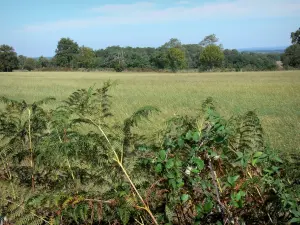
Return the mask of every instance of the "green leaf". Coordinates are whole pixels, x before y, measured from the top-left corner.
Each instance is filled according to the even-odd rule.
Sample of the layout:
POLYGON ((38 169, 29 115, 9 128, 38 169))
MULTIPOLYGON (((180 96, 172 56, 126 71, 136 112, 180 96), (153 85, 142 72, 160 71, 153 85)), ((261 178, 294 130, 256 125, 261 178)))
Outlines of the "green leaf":
POLYGON ((182 163, 181 160, 177 160, 179 159, 175 160, 175 166, 177 167, 181 167, 182 163))
POLYGON ((192 138, 192 131, 189 130, 186 134, 186 137, 184 137, 188 140, 191 140, 192 138))
POLYGON ((164 150, 160 150, 159 155, 159 157, 162 161, 165 160, 166 156, 166 151, 164 150))
POLYGON ((170 179, 172 179, 176 177, 174 173, 171 171, 172 172, 168 172, 166 176, 170 179))
POLYGON ((258 158, 256 158, 252 160, 251 164, 254 166, 255 166, 256 162, 257 164, 258 158))
POLYGON ((197 132, 194 132, 193 137, 193 141, 195 142, 199 142, 200 140, 200 134, 197 130, 197 132))
POLYGON ((294 218, 290 220, 290 223, 295 223, 300 222, 300 218, 294 218))
POLYGON ((157 173, 163 172, 162 171, 162 163, 161 165, 160 163, 156 165, 155 170, 157 173))
POLYGON ((239 159, 243 157, 245 155, 241 152, 236 152, 237 155, 239 159))
POLYGON ((183 147, 184 145, 184 140, 181 138, 179 138, 178 141, 178 145, 179 147, 183 147))
POLYGON ((239 176, 239 175, 235 176, 231 176, 233 177, 229 176, 227 179, 228 183, 232 186, 234 186, 236 181, 238 180, 239 176))
POLYGON ((253 157, 256 158, 260 157, 263 153, 264 152, 257 151, 254 155, 253 157))
POLYGON ((200 171, 196 169, 192 169, 191 172, 196 173, 196 174, 200 172, 200 171))
POLYGON ((174 159, 169 159, 166 164, 166 168, 168 169, 172 169, 170 168, 174 167, 174 159))
POLYGON ((275 155, 274 160, 280 163, 284 163, 283 162, 277 155, 276 157, 275 155))
POLYGON ((213 203, 210 201, 209 201, 205 203, 203 209, 204 207, 204 211, 207 213, 210 212, 213 207, 213 203))
POLYGON ((188 194, 185 194, 181 195, 181 198, 182 202, 186 202, 189 198, 189 195, 188 194))
POLYGON ((198 158, 194 157, 192 160, 197 166, 197 168, 201 171, 204 167, 204 161, 198 158))

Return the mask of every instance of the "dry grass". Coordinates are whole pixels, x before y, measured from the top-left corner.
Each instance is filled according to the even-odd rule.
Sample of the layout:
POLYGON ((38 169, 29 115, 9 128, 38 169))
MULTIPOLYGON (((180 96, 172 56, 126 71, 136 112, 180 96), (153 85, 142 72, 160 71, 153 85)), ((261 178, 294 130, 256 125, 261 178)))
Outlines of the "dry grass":
POLYGON ((108 79, 118 80, 119 85, 111 91, 115 98, 114 107, 119 120, 145 104, 159 107, 162 112, 159 116, 155 116, 151 125, 151 130, 160 128, 165 119, 176 114, 191 114, 196 112, 200 107, 202 101, 210 95, 215 99, 222 114, 228 117, 235 113, 242 113, 248 110, 256 110, 262 122, 271 145, 282 152, 289 152, 300 151, 300 71, 292 71, 288 72, 262 72, 240 73, 190 73, 179 74, 141 73, 110 73, 56 72, 30 72, 0 73, 0 94, 17 99, 24 99, 31 102, 49 96, 53 96, 60 100, 65 98, 77 88, 86 88, 93 85, 100 86, 102 82, 108 79))

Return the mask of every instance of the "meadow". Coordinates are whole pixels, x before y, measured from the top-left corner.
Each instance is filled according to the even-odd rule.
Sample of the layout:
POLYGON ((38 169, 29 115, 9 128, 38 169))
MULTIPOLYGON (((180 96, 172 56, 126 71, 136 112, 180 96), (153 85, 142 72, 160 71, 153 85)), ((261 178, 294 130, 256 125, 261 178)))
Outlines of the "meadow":
POLYGON ((228 118, 232 115, 246 112, 248 110, 255 110, 261 120, 267 139, 272 147, 283 153, 300 152, 300 71, 250 72, 228 73, 131 73, 87 72, 17 72, 0 74, 0 95, 19 100, 24 99, 29 102, 50 96, 56 97, 57 101, 61 101, 78 88, 87 88, 94 85, 99 88, 103 82, 109 79, 117 81, 118 85, 110 91, 114 99, 114 113, 120 121, 139 108, 145 105, 157 106, 161 111, 160 115, 156 115, 138 132, 154 132, 164 126, 164 121, 172 116, 198 113, 203 100, 210 96, 215 100, 219 112, 228 118))

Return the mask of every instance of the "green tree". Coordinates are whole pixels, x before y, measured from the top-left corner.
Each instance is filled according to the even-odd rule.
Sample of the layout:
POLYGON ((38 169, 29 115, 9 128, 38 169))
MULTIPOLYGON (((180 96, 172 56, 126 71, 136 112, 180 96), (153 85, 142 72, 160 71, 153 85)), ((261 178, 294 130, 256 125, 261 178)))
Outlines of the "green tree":
POLYGON ((12 46, 6 45, 1 45, 0 48, 0 71, 5 72, 10 72, 14 69, 18 68, 18 60, 17 55, 15 51, 12 46))
POLYGON ((19 55, 18 58, 18 68, 22 70, 23 70, 25 65, 26 59, 28 57, 22 56, 24 55, 19 55))
POLYGON ((77 64, 79 68, 90 68, 94 67, 95 63, 95 53, 92 48, 87 47, 84 46, 80 47, 78 56, 77 57, 77 64))
POLYGON ((205 47, 209 46, 210 45, 215 45, 219 40, 216 36, 215 34, 213 34, 206 36, 199 44, 200 46, 205 47))
POLYGON ((208 46, 204 48, 204 49, 200 56, 200 64, 206 68, 211 69, 212 69, 215 67, 221 66, 222 63, 224 59, 224 54, 220 47, 215 45, 208 45, 208 46))
POLYGON ((69 38, 61 38, 59 42, 58 43, 56 51, 55 60, 58 66, 63 67, 73 68, 74 66, 73 64, 74 60, 79 52, 79 48, 78 44, 69 38))
POLYGON ((25 69, 30 71, 35 69, 36 67, 36 60, 32 58, 26 58, 24 68, 25 69))
POLYGON ((174 47, 173 47, 167 50, 167 58, 169 62, 169 65, 171 69, 173 72, 177 72, 180 68, 181 69, 185 68, 186 64, 185 54, 184 51, 178 48, 174 47))
POLYGON ((286 67, 291 66, 291 67, 300 68, 300 44, 295 44, 290 46, 285 50, 285 51, 281 58, 282 61, 284 66, 286 67))
POLYGON ((292 44, 300 44, 300 29, 299 27, 297 31, 296 29, 296 31, 291 33, 292 44))
POLYGON ((162 46, 160 47, 164 49, 166 48, 168 49, 171 48, 182 48, 182 44, 179 39, 175 38, 172 38, 162 46))
POLYGON ((49 66, 49 60, 46 58, 42 56, 41 56, 38 58, 37 65, 39 68, 44 68, 49 66))

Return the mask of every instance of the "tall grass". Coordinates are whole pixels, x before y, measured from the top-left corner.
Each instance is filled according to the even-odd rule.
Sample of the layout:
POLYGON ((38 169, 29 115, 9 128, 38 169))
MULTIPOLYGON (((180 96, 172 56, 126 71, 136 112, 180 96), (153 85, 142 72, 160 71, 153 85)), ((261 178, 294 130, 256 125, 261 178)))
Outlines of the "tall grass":
MULTIPOLYGON (((51 95, 61 101, 77 88, 85 88, 109 79, 118 80, 118 88, 112 90, 112 94, 115 98, 114 104, 117 104, 119 118, 115 118, 120 121, 145 104, 157 106, 162 112, 151 126, 152 130, 161 128, 163 120, 175 114, 191 114, 200 108, 199 103, 210 95, 216 100, 223 114, 228 116, 233 114, 255 109, 262 123, 268 138, 273 147, 284 152, 300 152, 299 142, 300 138, 300 71, 292 71, 288 72, 266 72, 232 73, 181 73, 175 74, 153 73, 115 73, 103 72, 99 73, 67 72, 32 72, 24 73, 20 72, 0 74, 0 95, 5 95, 11 98, 34 101, 51 95)), ((142 129, 140 133, 147 133, 148 129, 142 129)))

